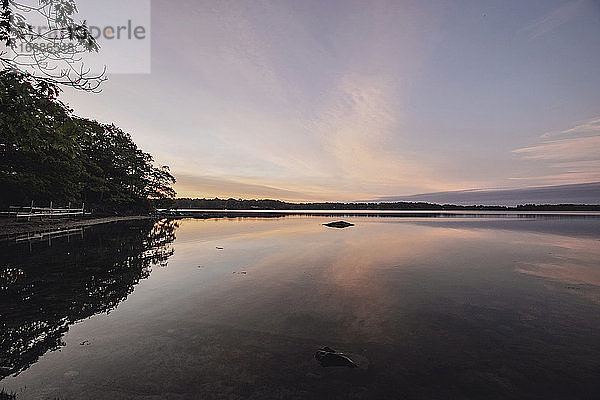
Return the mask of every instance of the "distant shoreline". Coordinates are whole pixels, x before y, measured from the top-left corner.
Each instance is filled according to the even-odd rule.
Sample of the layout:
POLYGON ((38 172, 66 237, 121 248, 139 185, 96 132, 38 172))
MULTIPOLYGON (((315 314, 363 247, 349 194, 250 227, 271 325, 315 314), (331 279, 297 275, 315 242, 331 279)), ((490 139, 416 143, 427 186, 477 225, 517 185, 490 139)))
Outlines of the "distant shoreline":
POLYGON ((17 221, 13 218, 0 218, 0 239, 5 239, 15 235, 38 232, 57 231, 88 226, 124 221, 151 219, 151 216, 145 216, 140 215, 136 216, 117 216, 81 219, 63 219, 47 220, 41 221, 36 218, 29 221, 17 221))
POLYGON ((169 209, 240 210, 270 210, 274 211, 285 210, 329 210, 333 211, 350 210, 395 211, 413 211, 417 210, 428 211, 556 211, 600 211, 600 204, 566 203, 543 204, 526 203, 514 206, 471 204, 473 205, 444 204, 425 202, 408 202, 404 201, 394 202, 317 202, 295 203, 269 199, 237 199, 177 198, 172 201, 169 209))
POLYGON ((364 216, 429 217, 433 216, 437 217, 452 216, 460 217, 495 216, 534 216, 538 215, 559 216, 589 216, 600 217, 600 209, 596 210, 540 210, 536 211, 516 210, 488 210, 476 209, 470 210, 466 209, 454 210, 437 209, 391 210, 363 209, 164 209, 156 211, 156 215, 167 218, 204 217, 212 218, 219 217, 259 217, 293 215, 326 216, 364 216))

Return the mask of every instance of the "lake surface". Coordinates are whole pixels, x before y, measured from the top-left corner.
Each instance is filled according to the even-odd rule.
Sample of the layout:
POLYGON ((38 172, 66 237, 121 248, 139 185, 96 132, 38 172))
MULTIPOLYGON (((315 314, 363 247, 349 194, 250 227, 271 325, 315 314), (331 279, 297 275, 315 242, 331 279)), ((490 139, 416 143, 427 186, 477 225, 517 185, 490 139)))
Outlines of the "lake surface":
POLYGON ((522 216, 400 217, 344 216, 356 226, 340 230, 321 225, 341 218, 310 215, 290 215, 281 217, 219 218, 124 222, 86 228, 69 236, 44 240, 0 243, 0 314, 1 320, 0 389, 16 393, 18 399, 394 399, 500 398, 600 399, 600 218, 596 215, 532 215, 522 216), (321 367, 312 355, 324 345, 349 355, 359 368, 321 367))

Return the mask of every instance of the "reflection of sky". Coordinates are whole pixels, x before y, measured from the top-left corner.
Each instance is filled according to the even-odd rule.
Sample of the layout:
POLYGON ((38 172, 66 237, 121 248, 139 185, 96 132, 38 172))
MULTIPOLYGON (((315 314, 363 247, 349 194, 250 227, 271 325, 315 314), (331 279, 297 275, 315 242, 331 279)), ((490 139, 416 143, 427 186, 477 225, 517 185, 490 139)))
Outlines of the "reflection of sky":
POLYGON ((181 196, 264 197, 298 200, 307 199, 354 200, 446 190, 494 187, 511 187, 599 181, 600 53, 600 10, 593 0, 476 2, 345 1, 223 2, 158 0, 152 2, 152 73, 147 75, 112 75, 100 95, 67 92, 65 98, 79 114, 115 123, 129 131, 144 149, 156 155, 160 162, 171 165, 179 181, 177 189, 181 196))
POLYGON ((527 246, 546 248, 552 250, 547 254, 552 255, 548 261, 540 262, 526 263, 517 269, 520 272, 568 283, 600 286, 600 241, 595 238, 580 238, 564 237, 553 235, 533 235, 527 246))
MULTIPOLYGON (((541 369, 540 363, 560 369, 546 354, 554 354, 556 358, 586 350, 585 356, 567 365, 588 373, 589 359, 596 363, 593 341, 598 334, 596 299, 600 288, 596 265, 600 255, 598 235, 570 236, 560 233, 561 223, 567 233, 570 219, 536 221, 537 231, 530 231, 531 220, 513 220, 503 226, 487 220, 456 221, 447 219, 350 217, 356 226, 342 230, 323 226, 328 217, 294 217, 182 220, 175 236, 174 253, 165 268, 154 268, 151 276, 136 285, 132 294, 108 315, 99 315, 73 325, 65 338, 67 345, 61 352, 50 352, 23 374, 3 381, 9 389, 26 387, 30 394, 47 393, 49 381, 64 394, 84 389, 103 398, 108 383, 118 393, 190 393, 226 391, 221 382, 261 382, 265 379, 304 381, 313 367, 312 351, 326 343, 380 362, 395 380, 405 375, 408 362, 412 374, 427 376, 439 363, 488 367, 479 357, 490 356, 496 365, 511 365, 497 373, 517 382, 541 369), (547 234, 539 226, 544 224, 552 225, 547 234), (563 341, 568 334, 572 342, 563 341)), ((380 384, 385 374, 376 363, 362 385, 380 384)), ((596 227, 598 220, 585 220, 596 227)))
MULTIPOLYGON (((600 255, 596 238, 561 236, 559 222, 548 220, 552 233, 526 231, 531 221, 514 221, 509 225, 495 225, 493 221, 465 221, 466 225, 442 219, 429 223, 427 219, 353 217, 354 227, 340 230, 322 226, 328 217, 284 217, 286 218, 187 220, 178 231, 174 255, 154 295, 183 308, 178 312, 198 314, 203 319, 238 327, 251 326, 260 330, 305 336, 335 334, 342 327, 366 338, 382 340, 387 334, 385 326, 399 310, 407 311, 420 301, 427 302, 438 296, 460 297, 463 290, 475 292, 468 301, 486 303, 496 287, 522 280, 515 271, 560 279, 572 273, 579 283, 597 284, 595 261, 600 255), (558 266, 556 275, 527 269, 553 263, 558 266), (493 282, 491 276, 498 276, 499 282, 493 282), (176 270, 188 277, 183 280, 176 270), (414 276, 420 277, 416 286, 414 276)), ((137 300, 140 304, 156 302, 141 295, 137 300)))

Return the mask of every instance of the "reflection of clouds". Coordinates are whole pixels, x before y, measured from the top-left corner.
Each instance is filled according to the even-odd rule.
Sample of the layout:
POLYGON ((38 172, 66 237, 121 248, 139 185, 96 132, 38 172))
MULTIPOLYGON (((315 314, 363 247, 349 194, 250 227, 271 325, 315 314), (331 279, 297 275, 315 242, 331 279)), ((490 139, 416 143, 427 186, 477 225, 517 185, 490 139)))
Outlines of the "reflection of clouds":
MULTIPOLYGON (((340 329, 349 329, 355 334, 371 340, 385 341, 389 331, 389 317, 398 306, 394 299, 397 294, 388 292, 388 278, 404 268, 423 264, 423 259, 439 261, 445 258, 448 249, 465 240, 476 240, 484 235, 481 231, 460 230, 441 227, 433 229, 408 223, 396 223, 384 224, 358 220, 356 226, 348 230, 340 231, 324 228, 319 231, 311 227, 323 221, 309 219, 306 227, 303 220, 292 221, 289 228, 246 235, 244 240, 249 239, 263 240, 269 236, 264 233, 274 232, 284 245, 278 246, 273 253, 266 254, 247 269, 267 273, 271 279, 293 282, 307 272, 313 274, 306 287, 310 296, 306 304, 294 304, 290 308, 295 310, 308 308, 314 310, 310 314, 314 320, 338 321, 340 329)), ((264 307, 273 307, 267 303, 264 307)), ((280 298, 287 298, 283 293, 280 298)))
MULTIPOLYGON (((409 321, 403 319, 414 311, 414 301, 436 302, 436 296, 460 296, 461 282, 442 284, 439 279, 465 279, 505 290, 506 281, 488 282, 488 275, 506 274, 506 278, 517 283, 524 276, 513 272, 513 260, 521 261, 518 272, 567 282, 587 282, 600 286, 600 277, 595 273, 594 260, 600 259, 595 239, 570 237, 559 234, 535 233, 518 229, 486 229, 487 221, 459 228, 437 219, 434 225, 419 225, 420 220, 385 218, 353 217, 346 218, 357 225, 349 229, 335 230, 321 226, 329 217, 303 217, 194 220, 184 221, 178 232, 176 247, 178 261, 186 260, 186 264, 200 263, 207 267, 202 273, 205 280, 211 272, 222 277, 201 289, 190 289, 186 281, 178 292, 194 293, 187 303, 194 305, 194 312, 211 323, 273 333, 321 339, 347 337, 349 333, 355 338, 386 343, 409 321), (240 278, 230 272, 243 270, 248 272, 240 278), (217 244, 226 248, 221 252, 214 251, 217 244), (202 247, 201 242, 214 242, 202 247)), ((481 302, 489 300, 490 293, 477 286, 467 290, 479 291, 481 302)), ((587 296, 590 290, 576 290, 587 296)), ((469 298, 470 304, 476 304, 476 298, 469 298)))
POLYGON ((373 229, 373 232, 352 237, 330 249, 335 255, 330 262, 326 279, 323 283, 323 292, 333 292, 342 297, 353 306, 353 319, 348 322, 354 331, 372 340, 385 341, 390 334, 388 317, 393 314, 392 308, 397 309, 403 305, 393 303, 386 288, 387 280, 384 276, 392 277, 391 270, 399 270, 420 264, 424 258, 443 259, 447 244, 466 239, 481 236, 479 232, 442 228, 430 229, 408 224, 398 229, 397 224, 392 224, 392 229, 377 233, 381 229, 373 229))
POLYGON ((573 284, 589 284, 597 286, 600 286, 600 269, 573 263, 538 263, 534 264, 526 264, 524 267, 515 269, 519 272, 560 281, 573 284))
POLYGON ((531 235, 535 240, 529 241, 528 246, 537 246, 550 248, 553 251, 549 254, 550 260, 544 262, 530 263, 525 263, 515 270, 522 273, 547 278, 554 280, 572 284, 587 284, 600 286, 600 266, 597 264, 600 259, 600 245, 597 239, 591 238, 578 238, 554 235, 531 235))
POLYGON ((269 239, 282 238, 288 236, 299 236, 314 232, 316 230, 320 229, 320 220, 307 220, 300 223, 295 223, 298 219, 290 215, 285 217, 251 217, 194 219, 184 220, 183 224, 184 228, 178 236, 178 246, 189 244, 193 246, 200 239, 203 241, 215 240, 235 242, 255 241, 261 239, 269 239))
POLYGON ((555 234, 549 234, 543 233, 541 234, 531 234, 534 239, 530 244, 540 246, 561 248, 563 256, 566 252, 579 251, 588 251, 592 252, 599 247, 598 240, 593 238, 583 238, 579 237, 563 236, 555 234))
POLYGON ((352 237, 344 242, 342 246, 337 246, 336 256, 331 266, 331 280, 338 286, 361 290, 366 279, 373 273, 381 269, 381 265, 386 265, 390 268, 400 268, 410 262, 416 262, 423 257, 436 258, 438 254, 443 253, 446 244, 460 240, 469 239, 474 239, 481 236, 481 232, 439 227, 432 229, 420 227, 411 224, 407 224, 399 229, 392 227, 383 232, 378 232, 374 229, 369 234, 352 237))
POLYGON ((460 241, 481 238, 482 231, 417 226, 409 222, 379 223, 367 218, 350 218, 357 226, 343 230, 334 230, 321 225, 328 218, 316 217, 287 217, 279 219, 191 220, 183 222, 178 234, 177 249, 178 259, 190 257, 189 263, 197 263, 199 252, 207 252, 202 264, 219 268, 228 267, 226 277, 233 271, 242 268, 247 272, 243 279, 230 280, 224 285, 214 285, 200 303, 204 304, 212 322, 235 326, 252 326, 256 329, 310 337, 334 335, 347 331, 369 340, 385 341, 389 332, 390 316, 396 313, 397 291, 390 292, 387 278, 406 267, 423 265, 423 260, 443 260, 449 248, 460 246, 460 241), (226 249, 218 254, 218 259, 212 258, 215 253, 212 243, 203 250, 198 247, 198 241, 216 241, 226 249))

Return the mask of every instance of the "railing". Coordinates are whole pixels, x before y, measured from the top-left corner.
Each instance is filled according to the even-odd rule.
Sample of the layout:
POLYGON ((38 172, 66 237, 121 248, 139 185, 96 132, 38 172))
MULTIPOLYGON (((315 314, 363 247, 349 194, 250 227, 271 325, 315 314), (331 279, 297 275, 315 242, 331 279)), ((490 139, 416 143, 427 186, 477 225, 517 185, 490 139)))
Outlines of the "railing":
POLYGON ((89 213, 85 213, 85 204, 80 208, 71 208, 71 204, 69 203, 67 208, 53 208, 53 202, 50 202, 50 207, 35 207, 32 200, 31 206, 10 206, 8 212, 4 212, 0 213, 11 217, 15 217, 17 220, 21 218, 27 218, 28 221, 32 218, 38 218, 42 219, 45 217, 52 219, 53 218, 84 216, 89 213))

